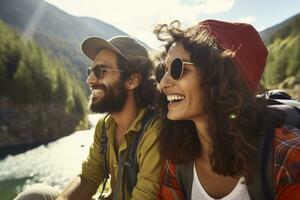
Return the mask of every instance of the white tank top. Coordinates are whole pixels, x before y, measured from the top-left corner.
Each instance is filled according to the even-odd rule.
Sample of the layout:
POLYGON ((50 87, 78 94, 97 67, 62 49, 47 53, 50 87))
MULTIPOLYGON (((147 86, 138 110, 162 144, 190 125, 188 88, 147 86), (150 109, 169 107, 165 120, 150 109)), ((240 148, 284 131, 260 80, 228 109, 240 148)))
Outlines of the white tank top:
MULTIPOLYGON (((191 195, 191 199, 194 200, 215 200, 215 199, 209 196, 204 189, 201 184, 198 178, 195 166, 195 164, 194 163, 193 172, 193 182, 191 195)), ((244 177, 241 177, 234 189, 227 195, 219 200, 250 200, 250 199, 246 185, 241 183, 244 181, 244 177)))

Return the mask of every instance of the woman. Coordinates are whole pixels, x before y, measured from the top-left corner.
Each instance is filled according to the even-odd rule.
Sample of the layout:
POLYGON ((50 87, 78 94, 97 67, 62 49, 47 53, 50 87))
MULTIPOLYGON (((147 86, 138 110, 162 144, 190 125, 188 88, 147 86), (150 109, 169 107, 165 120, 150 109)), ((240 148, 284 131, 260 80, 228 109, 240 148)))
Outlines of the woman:
POLYGON ((207 20, 185 30, 180 29, 180 24, 177 20, 169 25, 163 24, 156 27, 155 32, 159 40, 166 42, 166 50, 163 55, 164 61, 157 69, 156 77, 163 94, 163 108, 168 126, 168 131, 161 135, 160 148, 161 154, 165 161, 161 181, 161 190, 158 199, 224 199, 228 200, 265 199, 300 199, 300 132, 296 129, 292 130, 283 125, 283 115, 267 108, 264 100, 255 98, 262 73, 265 65, 268 52, 258 33, 251 25, 240 23, 230 23, 213 20, 207 20), (270 149, 274 152, 270 157, 266 156, 270 149), (271 168, 267 168, 268 162, 265 158, 269 158, 271 168))

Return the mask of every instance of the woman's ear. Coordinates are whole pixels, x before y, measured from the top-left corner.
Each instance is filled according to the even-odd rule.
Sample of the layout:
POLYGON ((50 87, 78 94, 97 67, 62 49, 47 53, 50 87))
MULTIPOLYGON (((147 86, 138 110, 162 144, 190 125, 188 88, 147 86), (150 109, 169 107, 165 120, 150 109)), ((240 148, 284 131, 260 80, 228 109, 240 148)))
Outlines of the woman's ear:
POLYGON ((133 73, 135 74, 131 74, 129 78, 127 79, 126 84, 127 89, 132 90, 133 90, 138 87, 140 83, 142 78, 141 75, 142 74, 133 73))

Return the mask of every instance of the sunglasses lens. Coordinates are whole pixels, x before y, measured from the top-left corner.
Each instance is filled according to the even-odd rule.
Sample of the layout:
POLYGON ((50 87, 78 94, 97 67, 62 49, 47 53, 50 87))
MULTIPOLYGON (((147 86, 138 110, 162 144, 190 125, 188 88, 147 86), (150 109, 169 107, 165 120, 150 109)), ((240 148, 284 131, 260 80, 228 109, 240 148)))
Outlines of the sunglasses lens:
POLYGON ((181 59, 179 58, 175 58, 177 59, 174 59, 171 65, 171 70, 170 68, 171 75, 174 80, 176 80, 180 79, 183 72, 183 63, 181 59))
POLYGON ((102 69, 101 65, 96 65, 93 70, 94 70, 95 75, 97 79, 100 79, 102 75, 102 69))
POLYGON ((160 82, 164 76, 165 74, 165 68, 164 64, 160 64, 156 67, 155 72, 155 77, 157 82, 160 83, 160 82))

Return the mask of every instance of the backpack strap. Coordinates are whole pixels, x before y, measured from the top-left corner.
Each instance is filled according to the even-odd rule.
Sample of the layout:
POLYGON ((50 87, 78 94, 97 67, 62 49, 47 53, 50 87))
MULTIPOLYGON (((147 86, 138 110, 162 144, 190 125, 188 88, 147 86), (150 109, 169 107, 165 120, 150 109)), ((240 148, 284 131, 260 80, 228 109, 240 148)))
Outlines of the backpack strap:
POLYGON ((250 166, 252 174, 252 179, 251 183, 247 185, 249 195, 251 199, 260 200, 270 200, 274 199, 275 193, 273 185, 273 152, 272 143, 274 138, 275 126, 273 125, 267 129, 266 135, 261 138, 260 143, 258 147, 258 152, 253 152, 250 158, 250 166))
POLYGON ((178 183, 180 188, 183 193, 186 200, 190 200, 191 198, 192 187, 193 179, 193 162, 187 162, 189 163, 185 163, 175 164, 176 172, 175 172, 177 183, 178 183))
POLYGON ((148 110, 143 118, 142 123, 142 127, 140 131, 134 134, 131 143, 129 147, 128 153, 124 163, 125 167, 125 171, 126 183, 128 191, 132 192, 137 182, 137 174, 139 171, 138 166, 137 153, 137 149, 138 145, 140 142, 149 126, 158 116, 155 114, 150 110, 148 110))
POLYGON ((261 176, 262 188, 264 192, 264 195, 266 200, 270 200, 274 199, 275 195, 275 192, 273 184, 273 143, 275 131, 276 126, 270 126, 268 130, 268 134, 265 136, 262 149, 260 164, 262 173, 261 171, 261 176))
POLYGON ((117 177, 115 186, 113 191, 114 195, 113 196, 113 200, 118 200, 119 193, 122 187, 122 190, 122 200, 125 200, 125 191, 124 191, 122 186, 123 180, 124 162, 125 150, 121 152, 120 153, 120 154, 118 158, 119 165, 118 166, 117 177))
POLYGON ((156 118, 157 118, 157 115, 154 115, 152 111, 147 111, 142 121, 142 127, 140 131, 134 134, 130 145, 127 151, 123 151, 120 153, 117 177, 115 186, 113 191, 114 191, 113 199, 116 200, 118 199, 120 189, 122 189, 122 199, 124 200, 125 198, 125 188, 123 184, 123 177, 125 177, 126 183, 127 188, 129 192, 132 192, 134 187, 135 187, 137 180, 138 167, 137 156, 137 147, 141 139, 145 133, 149 126, 152 121, 156 118), (127 152, 127 155, 125 159, 125 156, 125 152, 127 152))
POLYGON ((104 191, 106 186, 107 181, 109 178, 109 172, 108 165, 106 157, 107 149, 107 143, 108 139, 106 131, 105 122, 109 115, 108 114, 104 117, 103 121, 102 128, 101 126, 102 133, 100 137, 100 156, 102 156, 104 163, 104 173, 105 177, 102 183, 102 189, 100 194, 99 199, 101 199, 105 198, 103 194, 104 191))
POLYGON ((300 129, 300 102, 295 100, 289 100, 273 99, 269 99, 268 102, 269 103, 268 108, 272 108, 273 109, 282 111, 285 115, 285 119, 284 124, 290 125, 300 129))

